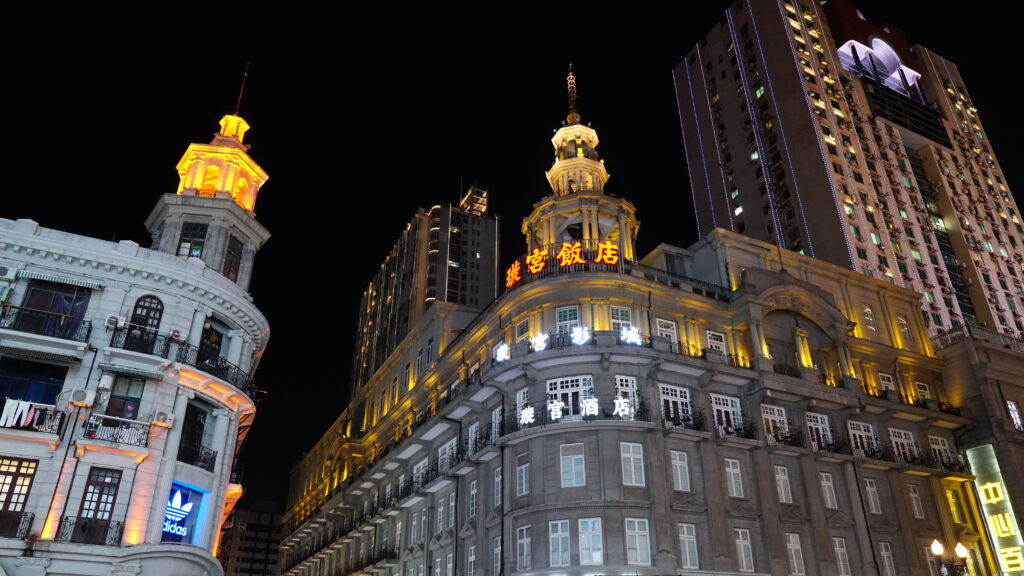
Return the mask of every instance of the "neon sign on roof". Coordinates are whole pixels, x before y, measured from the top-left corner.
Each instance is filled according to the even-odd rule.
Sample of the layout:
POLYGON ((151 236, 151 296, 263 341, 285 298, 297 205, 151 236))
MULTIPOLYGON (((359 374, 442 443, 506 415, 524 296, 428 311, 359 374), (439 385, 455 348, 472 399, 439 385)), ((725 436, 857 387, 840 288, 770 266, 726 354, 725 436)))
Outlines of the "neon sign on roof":
MULTIPOLYGON (((527 254, 523 260, 516 260, 506 271, 506 288, 511 288, 524 279, 524 274, 535 275, 541 273, 551 264, 551 250, 536 248, 532 252, 527 254)), ((553 255, 557 268, 564 268, 579 264, 585 264, 589 261, 584 256, 582 243, 578 241, 573 243, 563 242, 558 252, 553 255)), ((620 246, 610 241, 598 243, 594 259, 589 262, 613 265, 619 264, 620 256, 620 246)))

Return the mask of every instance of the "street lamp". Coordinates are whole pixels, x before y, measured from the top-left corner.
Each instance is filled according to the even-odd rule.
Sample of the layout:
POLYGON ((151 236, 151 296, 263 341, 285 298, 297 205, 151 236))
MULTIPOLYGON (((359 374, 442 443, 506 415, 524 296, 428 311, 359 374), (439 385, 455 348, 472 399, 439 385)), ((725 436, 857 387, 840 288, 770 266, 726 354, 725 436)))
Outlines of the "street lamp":
POLYGON ((944 552, 944 546, 938 539, 934 539, 931 545, 930 550, 939 562, 941 566, 940 571, 941 576, 969 576, 966 563, 966 559, 968 554, 968 550, 962 543, 958 542, 954 550, 956 556, 959 560, 960 564, 952 563, 946 563, 943 558, 944 552))

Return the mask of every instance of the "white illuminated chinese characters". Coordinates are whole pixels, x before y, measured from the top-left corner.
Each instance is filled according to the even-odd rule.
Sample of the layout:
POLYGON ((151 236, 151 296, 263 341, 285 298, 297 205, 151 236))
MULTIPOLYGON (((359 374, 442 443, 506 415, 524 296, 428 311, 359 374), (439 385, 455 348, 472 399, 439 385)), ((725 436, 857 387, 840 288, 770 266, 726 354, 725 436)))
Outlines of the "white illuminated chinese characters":
POLYGON ((614 403, 613 416, 618 416, 626 418, 630 418, 632 414, 629 398, 618 397, 614 397, 614 403))
POLYGON ((527 425, 535 423, 535 409, 531 406, 526 406, 521 410, 519 419, 520 425, 527 425))
POLYGON ((581 408, 583 416, 596 416, 598 412, 598 402, 597 398, 590 397, 581 399, 581 408))
POLYGON ((620 339, 623 343, 637 345, 642 345, 642 338, 638 329, 638 328, 631 326, 625 326, 620 331, 620 339))
POLYGON ((501 362, 506 361, 510 359, 510 348, 508 344, 503 343, 495 348, 494 358, 496 362, 501 362))
POLYGON ((531 343, 534 351, 539 352, 544 350, 547 348, 549 336, 546 334, 538 334, 531 339, 531 343))
POLYGON ((967 456, 972 470, 976 477, 976 487, 984 515, 986 529, 994 545, 1000 570, 1005 574, 1024 573, 1024 545, 1012 507, 1011 501, 992 445, 984 445, 967 450, 967 456))
POLYGON ((549 418, 552 420, 557 420, 561 419, 563 407, 565 406, 564 402, 556 399, 548 402, 548 406, 549 418))
POLYGON ((587 343, 590 339, 590 331, 587 327, 577 326, 572 329, 571 336, 572 342, 577 345, 582 345, 587 343))

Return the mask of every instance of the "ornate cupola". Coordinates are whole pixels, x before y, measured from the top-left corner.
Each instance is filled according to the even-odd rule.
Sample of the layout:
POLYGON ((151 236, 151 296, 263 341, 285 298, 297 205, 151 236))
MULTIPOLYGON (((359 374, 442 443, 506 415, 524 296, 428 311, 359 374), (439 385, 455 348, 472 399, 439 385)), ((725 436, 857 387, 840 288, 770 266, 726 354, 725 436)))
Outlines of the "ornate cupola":
POLYGON ((569 111, 562 127, 555 132, 552 142, 555 149, 555 161, 546 176, 553 192, 534 205, 534 211, 523 220, 522 231, 526 237, 528 252, 535 249, 556 248, 565 243, 580 242, 586 251, 595 249, 599 243, 612 242, 618 245, 623 259, 635 261, 635 241, 638 225, 635 216, 635 207, 627 200, 605 194, 604 189, 610 176, 596 150, 599 140, 595 130, 582 123, 577 107, 576 80, 570 64, 567 80, 569 111))
POLYGON ((249 146, 242 141, 251 126, 235 112, 220 119, 220 129, 209 144, 191 143, 177 165, 179 183, 176 193, 163 195, 146 220, 146 225, 153 238, 152 249, 186 258, 196 258, 247 290, 256 251, 269 239, 270 234, 255 218, 254 208, 259 190, 269 176, 248 154, 249 146))

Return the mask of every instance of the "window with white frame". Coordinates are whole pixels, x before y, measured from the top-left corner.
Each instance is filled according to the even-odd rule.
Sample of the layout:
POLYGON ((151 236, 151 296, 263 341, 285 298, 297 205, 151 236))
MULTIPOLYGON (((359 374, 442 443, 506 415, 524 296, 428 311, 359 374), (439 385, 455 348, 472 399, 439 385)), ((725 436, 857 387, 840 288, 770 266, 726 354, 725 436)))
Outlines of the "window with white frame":
POLYGON ((659 389, 664 421, 678 425, 690 421, 691 407, 689 390, 685 388, 666 384, 659 384, 659 389))
POLYGON ((947 501, 953 522, 958 523, 965 523, 966 518, 959 489, 952 490, 946 490, 947 501))
POLYGON ((805 416, 808 432, 808 436, 811 442, 811 446, 812 450, 817 451, 832 445, 832 435, 828 415, 806 412, 805 416))
POLYGON ((852 576, 852 573, 845 538, 833 537, 832 542, 837 572, 837 576, 852 576))
POLYGON ((713 350, 723 353, 727 353, 725 334, 721 332, 710 330, 706 330, 707 348, 713 350))
POLYGON ((580 326, 579 305, 557 307, 555 311, 556 325, 556 332, 560 334, 569 334, 574 327, 580 326))
POLYGON ((674 321, 658 318, 656 321, 656 327, 657 335, 668 340, 673 343, 678 341, 677 323, 674 321))
POLYGON ((864 321, 865 326, 871 330, 876 332, 877 328, 874 312, 870 306, 865 306, 862 313, 864 321))
POLYGON ((523 423, 523 412, 529 405, 529 388, 525 387, 516 391, 515 400, 516 422, 523 423))
POLYGON ((583 518, 578 521, 579 533, 579 541, 580 565, 599 565, 603 564, 603 539, 601 523, 601 518, 583 518))
POLYGON ((467 547, 467 575, 474 575, 476 570, 476 549, 475 545, 471 545, 467 547))
POLYGON ((453 438, 444 444, 438 449, 437 458, 438 471, 442 473, 446 472, 454 462, 454 458, 456 453, 458 440, 457 438, 453 438))
POLYGON ((902 462, 915 462, 919 455, 919 449, 917 445, 916 438, 912 431, 893 428, 889 428, 889 432, 893 450, 898 459, 902 462))
POLYGON ((517 455, 516 460, 516 496, 522 496, 530 492, 529 474, 529 454, 526 453, 517 455))
POLYGON ((727 492, 730 497, 742 498, 744 493, 739 459, 728 458, 724 458, 724 468, 726 476, 727 492))
POLYGON ((709 397, 713 413, 713 419, 716 427, 720 427, 724 430, 730 432, 737 427, 742 426, 743 421, 739 398, 716 394, 710 394, 709 397))
POLYGON ((697 542, 696 525, 687 523, 678 523, 678 533, 680 545, 680 553, 681 567, 685 569, 699 569, 699 560, 697 542))
POLYGON ((414 543, 419 541, 419 511, 411 512, 410 519, 410 545, 414 543))
POLYGON ((523 319, 516 323, 515 328, 515 342, 520 342, 528 340, 530 336, 529 323, 529 319, 523 319))
POLYGON ((882 390, 896 391, 897 389, 894 376, 891 374, 879 372, 878 375, 879 388, 882 390))
POLYGON ((805 567, 802 552, 801 542, 799 533, 785 533, 786 543, 790 574, 794 576, 805 574, 805 567))
POLYGON ((928 568, 928 576, 940 576, 941 572, 940 571, 939 563, 931 551, 930 546, 924 546, 923 549, 926 565, 928 568))
POLYGON ((570 545, 569 520, 549 521, 549 554, 550 558, 549 563, 550 567, 570 566, 570 545))
POLYGON ((737 528, 734 531, 737 556, 737 566, 739 571, 744 572, 754 572, 754 564, 751 539, 749 530, 737 528))
POLYGON ((622 467, 622 472, 623 484, 626 486, 645 486, 645 481, 643 461, 643 448, 641 443, 634 443, 620 442, 620 455, 622 467))
POLYGON ((491 411, 491 436, 492 444, 500 436, 502 431, 503 409, 501 406, 496 408, 491 411))
POLYGON ((454 576, 453 568, 454 570, 454 564, 453 553, 448 553, 446 556, 446 573, 445 571, 446 576, 454 576))
POLYGON ((560 458, 560 465, 561 487, 565 488, 570 487, 585 486, 584 449, 583 443, 576 443, 574 444, 564 444, 559 446, 560 458))
POLYGON ((936 462, 940 465, 948 464, 953 461, 952 452, 949 442, 945 437, 929 436, 929 446, 936 462))
POLYGON ((872 424, 849 420, 848 425, 851 446, 855 451, 856 455, 859 450, 862 457, 866 453, 873 453, 876 449, 876 444, 874 428, 872 424))
POLYGON ((452 528, 455 522, 456 502, 456 494, 454 491, 449 494, 448 511, 448 520, 447 527, 452 528))
POLYGON ((1014 427, 1018 431, 1024 431, 1024 424, 1019 407, 1016 401, 1008 400, 1006 401, 1007 413, 1014 427))
POLYGON ((915 381, 915 385, 916 397, 919 400, 928 400, 932 398, 929 384, 925 382, 919 381, 915 381))
POLYGON ((925 510, 920 491, 920 486, 916 484, 907 484, 908 497, 914 518, 919 519, 925 518, 925 510))
POLYGON ((443 495, 437 499, 436 509, 437 513, 436 518, 436 533, 440 533, 445 527, 445 522, 447 517, 446 512, 446 502, 447 500, 443 495))
POLYGON ((611 306, 610 309, 611 322, 612 330, 617 334, 621 332, 622 328, 627 328, 631 326, 632 320, 632 311, 630 308, 615 306, 611 306))
POLYGON ((614 410, 617 416, 624 418, 631 419, 637 411, 639 407, 639 403, 637 391, 637 381, 636 377, 629 376, 615 375, 616 395, 614 410))
POLYGON ((530 569, 531 565, 531 548, 530 525, 516 528, 516 548, 517 570, 521 571, 530 569))
POLYGON ((904 347, 912 341, 911 335, 911 331, 908 320, 902 316, 897 316, 897 324, 900 334, 902 343, 904 347))
POLYGON ((428 539, 429 523, 428 519, 429 517, 429 510, 425 508, 421 512, 421 523, 420 540, 422 541, 428 539))
POLYGON ((789 427, 787 422, 785 409, 783 407, 767 404, 762 404, 761 409, 765 435, 769 445, 773 445, 778 438, 788 437, 789 433, 789 427))
POLYGON ((472 422, 467 429, 467 452, 470 456, 476 452, 480 438, 480 422, 472 422))
POLYGON ((425 458, 414 465, 412 473, 412 480, 414 488, 418 489, 422 484, 429 460, 425 458))
POLYGON ((648 525, 648 520, 641 518, 626 518, 625 521, 627 564, 632 565, 650 565, 651 561, 650 554, 650 543, 648 525))
POLYGON ((493 502, 495 507, 502 505, 502 466, 495 467, 493 478, 493 502))
POLYGON ((441 576, 441 559, 440 554, 434 558, 434 576, 441 576))
POLYGON ((820 472, 819 474, 821 487, 823 496, 824 504, 827 509, 834 509, 838 508, 838 504, 833 477, 831 473, 825 472, 820 472))
POLYGON ((501 574, 502 562, 502 540, 500 535, 492 539, 492 574, 501 574))
POLYGON ((864 479, 865 495, 867 502, 869 512, 873 514, 881 514, 882 512, 876 480, 869 478, 864 479))
POLYGON ((778 497, 780 503, 793 504, 792 492, 788 470, 787 466, 775 465, 774 468, 778 497))
POLYGON ((469 484, 469 492, 467 512, 469 518, 475 518, 477 514, 478 504, 478 480, 472 480, 469 484))
POLYGON ((579 420, 585 415, 597 416, 597 401, 593 391, 593 380, 591 375, 581 375, 576 376, 547 380, 547 396, 548 410, 551 411, 553 404, 557 404, 561 415, 557 419, 568 421, 579 420))
POLYGON ((688 462, 688 453, 681 451, 670 451, 671 459, 671 469, 672 473, 673 489, 677 491, 684 491, 688 492, 691 490, 690 477, 688 462))
POLYGON ((894 560, 891 543, 887 542, 879 542, 879 552, 882 576, 896 576, 896 572, 894 560))

